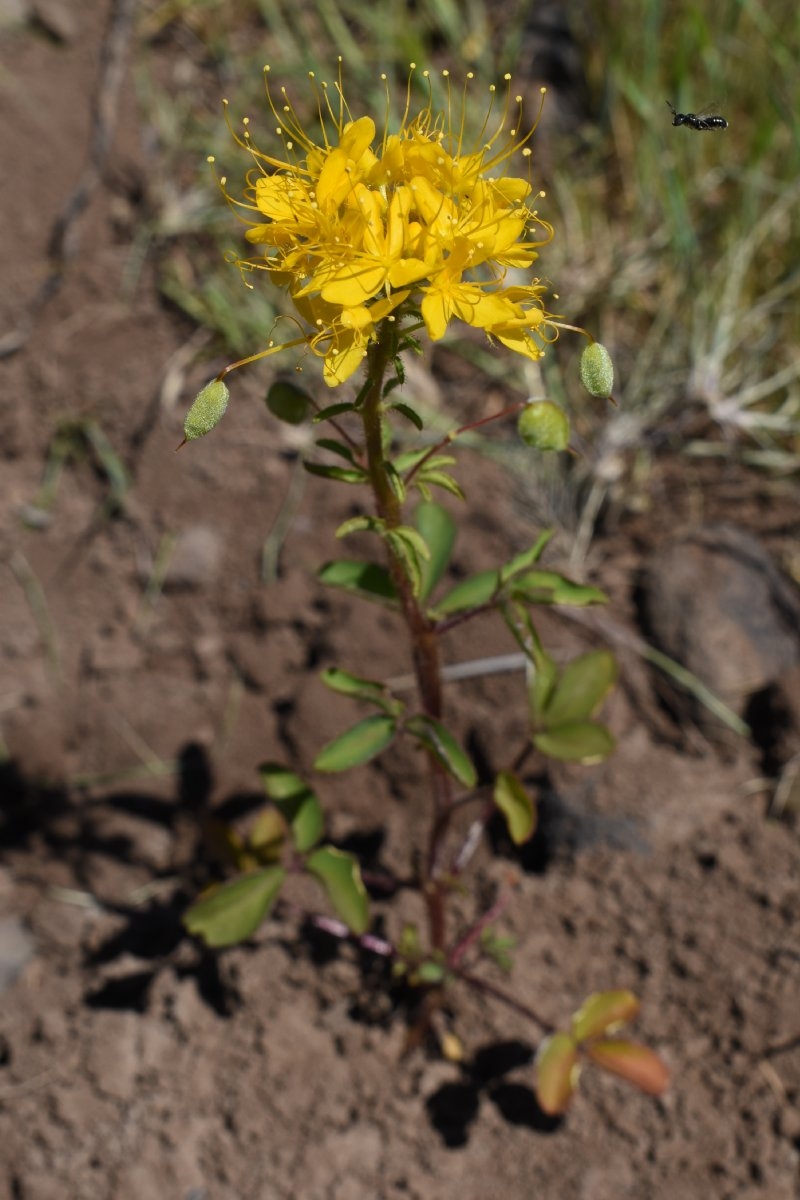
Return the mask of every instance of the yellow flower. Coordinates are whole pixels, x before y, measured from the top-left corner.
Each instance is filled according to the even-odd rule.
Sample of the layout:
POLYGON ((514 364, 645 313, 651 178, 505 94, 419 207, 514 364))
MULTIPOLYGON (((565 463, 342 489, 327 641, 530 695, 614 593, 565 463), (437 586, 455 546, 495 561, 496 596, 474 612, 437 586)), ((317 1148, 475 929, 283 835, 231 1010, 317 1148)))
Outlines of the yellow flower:
MULTIPOLYGON (((530 205, 532 187, 527 179, 498 173, 517 151, 529 162, 528 144, 537 124, 520 133, 521 97, 516 97, 516 122, 511 120, 510 76, 506 76, 506 102, 492 133, 486 138, 495 100, 494 86, 479 145, 465 145, 464 118, 454 119, 448 72, 443 73, 449 94, 445 111, 434 112, 429 74, 424 72, 429 98, 413 116, 411 104, 415 67, 411 66, 404 114, 397 131, 378 134, 370 116, 354 119, 344 95, 341 73, 333 86, 310 79, 318 101, 319 131, 312 136, 302 125, 283 88, 280 107, 270 91, 267 67, 267 95, 283 150, 276 158, 256 148, 246 122, 238 142, 254 158, 243 200, 225 193, 231 203, 248 213, 247 241, 262 251, 259 257, 238 261, 243 270, 267 270, 274 282, 287 290, 300 317, 310 327, 304 342, 324 360, 324 379, 331 387, 343 382, 358 369, 383 320, 401 321, 407 332, 424 324, 431 339, 441 339, 454 318, 481 329, 513 350, 535 359, 556 335, 556 324, 541 300, 544 289, 535 279, 524 285, 506 283, 508 269, 529 270, 553 232, 530 205)), ((471 74, 467 76, 462 104, 466 104, 471 74)))

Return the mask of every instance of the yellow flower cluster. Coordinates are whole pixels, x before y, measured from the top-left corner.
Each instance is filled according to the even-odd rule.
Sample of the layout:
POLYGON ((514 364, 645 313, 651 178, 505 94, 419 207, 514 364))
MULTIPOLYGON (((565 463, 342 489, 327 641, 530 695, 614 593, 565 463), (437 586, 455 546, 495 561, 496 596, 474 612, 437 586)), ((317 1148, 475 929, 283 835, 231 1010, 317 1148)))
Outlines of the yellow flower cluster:
MULTIPOLYGON (((537 360, 556 332, 542 301, 543 287, 538 281, 506 285, 508 268, 529 269, 553 231, 528 204, 532 189, 527 179, 493 173, 518 150, 525 156, 535 125, 523 134, 509 125, 510 77, 506 77, 506 103, 496 129, 486 137, 495 97, 494 87, 480 145, 465 150, 464 115, 454 127, 451 102, 444 112, 434 113, 429 97, 427 105, 411 117, 412 64, 405 110, 398 132, 385 131, 376 143, 376 125, 370 116, 351 117, 340 78, 333 88, 324 83, 316 87, 321 135, 316 142, 305 130, 282 89, 283 104, 275 104, 267 82, 267 93, 284 148, 281 159, 262 153, 252 142, 247 120, 238 141, 255 159, 243 200, 227 198, 250 213, 246 240, 263 248, 263 258, 238 261, 245 270, 264 269, 289 292, 296 310, 312 331, 301 340, 324 359, 324 379, 333 387, 356 372, 382 321, 414 314, 433 340, 441 338, 454 318, 484 331, 513 350, 537 360)), ((516 96, 517 114, 521 118, 521 98, 516 96)))

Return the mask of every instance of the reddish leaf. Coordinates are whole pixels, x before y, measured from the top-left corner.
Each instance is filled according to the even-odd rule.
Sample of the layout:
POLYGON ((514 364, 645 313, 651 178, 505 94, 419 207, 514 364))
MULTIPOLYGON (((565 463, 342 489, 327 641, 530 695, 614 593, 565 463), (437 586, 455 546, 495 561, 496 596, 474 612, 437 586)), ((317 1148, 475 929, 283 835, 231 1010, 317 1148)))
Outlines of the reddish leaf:
POLYGON ((661 1059, 651 1049, 636 1043, 614 1040, 589 1043, 584 1048, 588 1057, 605 1070, 626 1080, 647 1094, 657 1096, 665 1091, 669 1082, 669 1071, 661 1059))

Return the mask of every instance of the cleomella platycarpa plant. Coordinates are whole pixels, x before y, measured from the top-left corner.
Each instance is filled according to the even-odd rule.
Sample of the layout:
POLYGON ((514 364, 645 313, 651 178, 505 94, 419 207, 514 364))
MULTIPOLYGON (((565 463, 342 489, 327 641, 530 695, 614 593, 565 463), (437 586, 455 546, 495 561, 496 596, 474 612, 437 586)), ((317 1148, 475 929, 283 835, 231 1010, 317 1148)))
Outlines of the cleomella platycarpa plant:
MULTIPOLYGON (((469 429, 515 415, 521 440, 540 452, 567 450, 571 431, 566 413, 548 398, 524 402, 431 440, 405 384, 404 358, 426 337, 437 342, 457 322, 480 329, 493 347, 538 361, 563 329, 589 338, 580 363, 582 382, 593 396, 611 399, 613 371, 607 349, 548 310, 545 285, 533 274, 540 250, 553 236, 530 180, 532 125, 524 126, 521 98, 491 86, 485 121, 474 141, 466 134, 474 80, 468 75, 459 99, 444 72, 445 103, 436 110, 430 77, 411 66, 400 121, 355 115, 340 75, 332 85, 309 77, 317 115, 312 129, 305 128, 285 90, 265 89, 275 124, 275 154, 258 149, 246 119, 234 137, 251 164, 241 197, 220 177, 225 198, 244 221, 252 256, 236 260, 248 287, 260 271, 289 297, 291 337, 277 342, 271 329, 261 350, 226 368, 200 392, 185 421, 185 441, 206 435, 228 407, 227 375, 252 361, 292 350, 321 359, 323 381, 331 390, 356 377, 346 400, 321 403, 294 383, 274 383, 266 405, 278 419, 329 427, 305 466, 332 486, 361 489, 364 510, 335 530, 338 540, 363 531, 375 537, 376 559, 336 558, 318 572, 322 584, 391 609, 405 628, 417 691, 411 703, 378 679, 362 678, 339 666, 322 671, 322 684, 371 711, 317 752, 313 768, 320 776, 361 766, 398 740, 412 752, 421 747, 430 805, 427 827, 408 830, 414 852, 410 872, 424 904, 425 921, 381 936, 371 931, 370 898, 357 859, 326 841, 323 807, 314 787, 290 766, 267 762, 261 772, 267 803, 245 837, 230 829, 226 841, 238 875, 208 888, 185 915, 186 928, 215 948, 251 937, 299 873, 317 879, 333 915, 305 913, 305 918, 387 960, 417 998, 410 1015, 409 1048, 434 1030, 445 1052, 457 1057, 460 1044, 454 1033, 441 1034, 445 999, 454 986, 474 987, 530 1018, 542 1036, 534 1069, 539 1104, 550 1114, 566 1110, 583 1063, 589 1060, 656 1096, 667 1086, 667 1069, 652 1051, 617 1032, 638 1012, 638 999, 624 988, 593 994, 560 1030, 496 982, 497 969, 510 966, 509 943, 495 927, 511 896, 504 894, 457 928, 450 900, 468 887, 470 861, 490 819, 499 811, 518 846, 534 835, 537 808, 521 774, 531 753, 591 764, 611 754, 614 740, 595 715, 616 679, 616 662, 606 650, 591 651, 560 667, 543 646, 534 623, 537 606, 603 604, 605 595, 541 565, 548 532, 510 560, 447 588, 445 578, 458 527, 450 511, 432 499, 437 490, 465 499, 452 470, 454 442, 469 429), (529 737, 493 779, 483 779, 449 727, 443 699, 441 641, 465 639, 472 618, 494 612, 525 657, 529 737)), ((386 114, 393 108, 386 78, 386 114)))

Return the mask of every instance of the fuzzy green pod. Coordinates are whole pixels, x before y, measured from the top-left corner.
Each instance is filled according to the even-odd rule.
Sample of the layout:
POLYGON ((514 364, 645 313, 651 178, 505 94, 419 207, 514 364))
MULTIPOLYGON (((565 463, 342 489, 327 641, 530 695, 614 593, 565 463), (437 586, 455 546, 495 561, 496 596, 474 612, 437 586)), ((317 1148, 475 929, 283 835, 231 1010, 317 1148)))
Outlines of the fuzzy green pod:
POLYGON ((229 398, 229 389, 222 380, 215 379, 206 385, 197 395, 184 421, 184 433, 186 441, 194 440, 207 434, 218 424, 226 410, 229 398))
POLYGON ((521 412, 518 421, 518 432, 521 439, 528 445, 542 451, 562 451, 566 449, 569 441, 570 431, 569 419, 560 407, 551 401, 542 400, 532 402, 526 405, 521 412))
POLYGON ((610 398, 613 389, 614 375, 613 363, 609 352, 604 345, 598 342, 594 342, 583 351, 580 362, 580 372, 581 382, 591 396, 602 398, 610 398))

